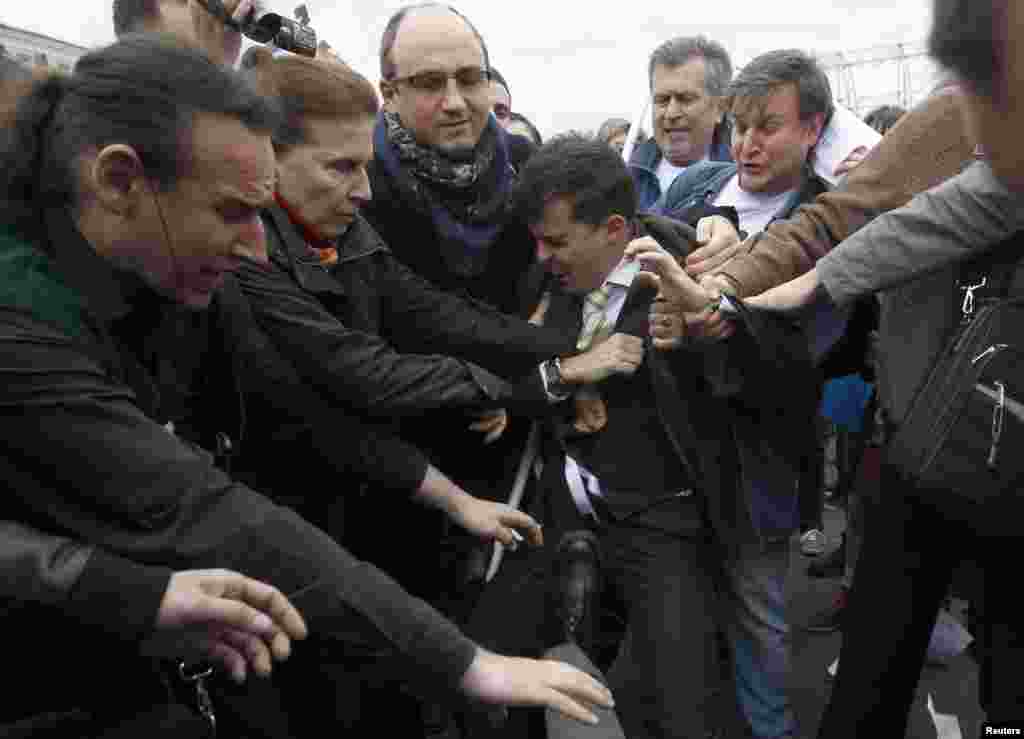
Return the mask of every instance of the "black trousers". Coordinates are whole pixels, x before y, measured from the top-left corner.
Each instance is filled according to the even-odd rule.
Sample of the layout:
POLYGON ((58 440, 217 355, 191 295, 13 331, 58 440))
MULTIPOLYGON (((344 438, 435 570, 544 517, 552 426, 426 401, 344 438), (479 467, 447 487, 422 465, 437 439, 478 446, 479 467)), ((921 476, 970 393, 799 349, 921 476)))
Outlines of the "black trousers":
MULTIPOLYGON (((908 487, 891 469, 885 468, 879 492, 864 497, 865 539, 853 580, 836 684, 819 729, 819 739, 852 739, 873 736, 903 736, 937 612, 950 587, 954 569, 964 559, 976 559, 983 574, 981 616, 976 635, 981 669, 981 703, 991 721, 1019 720, 1024 702, 1024 681, 1019 680, 1019 666, 1024 655, 1024 619, 1017 604, 1020 536, 1011 536, 1012 527, 996 536, 984 534, 997 528, 996 520, 1011 515, 1011 510, 996 506, 987 512, 908 487)), ((1020 522, 1019 512, 1009 520, 1020 522)))
MULTIPOLYGON (((722 558, 706 527, 696 533, 680 531, 680 523, 692 518, 696 502, 679 498, 663 507, 621 522, 611 522, 605 514, 600 525, 579 515, 558 469, 545 469, 545 494, 531 512, 544 522, 545 551, 522 550, 507 559, 497 577, 485 588, 466 632, 487 648, 528 656, 539 656, 554 643, 545 601, 552 558, 561 534, 572 529, 590 529, 597 533, 603 556, 601 567, 609 606, 626 617, 625 634, 608 672, 608 680, 625 733, 630 739, 661 738, 701 738, 719 723, 721 676, 716 638, 716 586, 722 558)), ((524 735, 511 728, 505 736, 524 735)))

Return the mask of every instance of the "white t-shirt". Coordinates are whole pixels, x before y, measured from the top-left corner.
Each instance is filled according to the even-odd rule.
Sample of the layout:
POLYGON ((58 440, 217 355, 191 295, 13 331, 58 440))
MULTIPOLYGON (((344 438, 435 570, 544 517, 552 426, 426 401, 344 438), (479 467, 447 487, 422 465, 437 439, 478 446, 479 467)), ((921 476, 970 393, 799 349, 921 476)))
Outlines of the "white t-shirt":
POLYGON ((662 194, 666 193, 676 177, 687 169, 687 166, 674 166, 667 158, 662 157, 656 171, 656 175, 659 181, 662 194))
POLYGON ((750 235, 760 232, 766 227, 783 206, 795 190, 789 190, 776 195, 764 195, 745 191, 740 188, 738 175, 733 175, 711 204, 715 206, 733 206, 738 212, 740 223, 740 229, 750 235))

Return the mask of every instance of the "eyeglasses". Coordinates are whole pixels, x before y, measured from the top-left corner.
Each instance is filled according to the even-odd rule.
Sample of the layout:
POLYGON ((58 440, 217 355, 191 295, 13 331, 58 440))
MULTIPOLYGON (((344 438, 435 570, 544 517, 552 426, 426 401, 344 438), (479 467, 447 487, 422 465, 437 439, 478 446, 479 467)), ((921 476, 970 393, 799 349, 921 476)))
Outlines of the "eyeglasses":
POLYGON ((490 70, 478 67, 465 67, 457 70, 452 74, 437 70, 426 71, 404 77, 390 79, 391 84, 404 82, 417 91, 432 94, 440 94, 446 89, 449 79, 454 79, 461 92, 468 93, 477 93, 490 81, 490 70))

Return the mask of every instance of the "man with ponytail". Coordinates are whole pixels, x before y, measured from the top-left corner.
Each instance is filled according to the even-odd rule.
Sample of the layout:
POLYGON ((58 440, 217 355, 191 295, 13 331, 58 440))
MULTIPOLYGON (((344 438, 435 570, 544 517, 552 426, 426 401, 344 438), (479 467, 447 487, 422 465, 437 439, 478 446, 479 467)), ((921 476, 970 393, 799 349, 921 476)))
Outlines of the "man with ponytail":
MULTIPOLYGON (((3 518, 62 533, 145 565, 229 568, 266 581, 290 599, 308 624, 310 635, 332 660, 370 656, 413 681, 492 702, 548 705, 585 720, 591 717, 585 703, 611 703, 606 690, 586 676, 559 663, 504 658, 481 649, 424 603, 413 598, 376 569, 356 560, 306 521, 231 479, 214 465, 209 453, 179 438, 172 398, 160 395, 160 375, 169 364, 190 359, 166 353, 164 316, 179 306, 202 310, 243 260, 267 261, 265 233, 259 214, 273 193, 274 161, 269 134, 279 121, 276 109, 232 73, 174 41, 155 37, 131 37, 81 58, 72 77, 40 80, 10 111, 0 130, 0 289, 0 457, 6 466, 3 518)), ((63 659, 36 696, 47 709, 82 709, 109 722, 159 699, 164 683, 135 652, 65 624, 46 631, 49 650, 63 659)), ((19 674, 40 674, 38 654, 14 653, 7 666, 19 674), (22 672, 25 656, 37 671, 22 672)), ((111 621, 120 607, 116 595, 110 597, 111 621)))

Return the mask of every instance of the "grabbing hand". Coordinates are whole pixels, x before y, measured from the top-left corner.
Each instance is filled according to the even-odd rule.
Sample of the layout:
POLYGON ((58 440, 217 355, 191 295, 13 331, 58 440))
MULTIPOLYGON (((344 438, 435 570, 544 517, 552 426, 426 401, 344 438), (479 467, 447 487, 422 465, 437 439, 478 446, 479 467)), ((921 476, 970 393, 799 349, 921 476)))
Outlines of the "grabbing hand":
POLYGON ((496 540, 510 550, 515 550, 523 538, 517 530, 525 531, 527 542, 538 547, 544 544, 541 526, 529 515, 507 504, 494 502, 465 494, 460 496, 451 511, 452 519, 460 526, 477 537, 488 541, 496 540))
MULTIPOLYGON (((233 66, 237 60, 241 50, 241 34, 228 26, 220 19, 204 8, 202 3, 197 0, 190 0, 189 5, 191 14, 193 41, 209 55, 218 64, 233 66)), ((219 0, 235 22, 241 23, 247 19, 252 12, 260 6, 259 0, 219 0)))
POLYGON ((683 268, 680 263, 651 237, 643 237, 630 243, 625 252, 626 257, 640 261, 643 269, 636 277, 641 283, 657 289, 659 299, 675 304, 685 311, 693 312, 701 310, 707 306, 711 297, 683 268))
POLYGON ((815 267, 811 270, 789 282, 779 285, 760 294, 746 299, 747 304, 758 308, 786 312, 798 311, 812 303, 821 284, 815 267))
POLYGON ((698 221, 696 229, 696 242, 698 247, 686 257, 686 272, 695 278, 699 277, 723 265, 741 251, 742 245, 738 232, 728 219, 717 215, 703 218, 698 221))
POLYGON ((503 409, 496 409, 480 412, 477 416, 477 421, 470 425, 470 430, 485 434, 483 443, 486 445, 490 444, 499 439, 506 429, 508 424, 508 417, 507 412, 503 409))
POLYGON ((709 289, 693 280, 674 257, 652 239, 646 238, 632 242, 626 254, 642 261, 646 270, 638 273, 636 279, 657 289, 658 293, 651 306, 649 321, 649 331, 654 347, 664 350, 678 347, 686 336, 698 338, 709 338, 717 335, 708 332, 731 330, 731 326, 719 316, 712 302, 720 293, 715 284, 708 282, 714 289, 709 289))
POLYGON ((273 660, 285 660, 291 653, 291 639, 303 639, 307 634, 307 628, 300 614, 282 593, 274 587, 232 571, 215 569, 176 572, 171 578, 157 614, 155 634, 144 642, 143 651, 151 655, 190 660, 211 660, 220 663, 238 683, 244 681, 249 666, 263 676, 270 674, 273 660))
POLYGON ((684 316, 685 330, 689 336, 698 341, 715 341, 727 338, 735 332, 735 326, 731 321, 727 320, 718 308, 718 301, 722 294, 732 291, 732 287, 724 277, 713 275, 705 275, 700 282, 701 286, 711 297, 714 303, 697 313, 689 313, 684 316))
POLYGON ((595 679, 579 670, 564 663, 554 661, 507 657, 490 653, 480 649, 461 681, 461 690, 469 696, 486 703, 505 705, 540 706, 551 708, 584 723, 595 724, 599 721, 587 707, 588 703, 611 709, 614 705, 610 691, 595 679))
POLYGON ((632 375, 643 361, 643 344, 640 338, 627 334, 617 333, 591 348, 586 352, 560 361, 562 378, 569 384, 587 384, 599 382, 615 374, 632 375))

